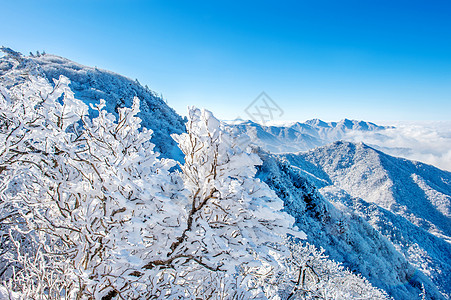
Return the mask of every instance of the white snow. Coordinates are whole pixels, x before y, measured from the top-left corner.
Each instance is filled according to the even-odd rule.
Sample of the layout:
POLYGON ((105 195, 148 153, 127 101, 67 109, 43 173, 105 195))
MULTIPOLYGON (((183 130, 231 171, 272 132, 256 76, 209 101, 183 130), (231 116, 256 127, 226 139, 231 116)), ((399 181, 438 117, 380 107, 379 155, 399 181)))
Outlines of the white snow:
MULTIPOLYGON (((385 127, 361 121, 326 122, 316 119, 300 123, 262 125, 242 120, 225 124, 216 119, 211 112, 192 108, 189 120, 183 120, 154 93, 137 82, 111 72, 84 66, 54 55, 24 57, 11 50, 3 49, 9 54, 0 59, 0 96, 3 120, 22 125, 11 135, 0 126, 0 136, 7 142, 0 144, 1 195, 0 220, 11 220, 11 206, 18 211, 24 221, 18 228, 2 222, 13 234, 2 234, 2 249, 7 255, 0 257, 2 280, 13 276, 6 261, 13 260, 16 267, 28 266, 27 271, 15 276, 14 284, 32 287, 41 274, 52 274, 54 286, 76 279, 86 283, 86 293, 101 297, 100 289, 108 285, 126 289, 124 296, 161 293, 161 297, 177 294, 190 298, 196 285, 202 296, 229 297, 232 293, 241 298, 257 297, 277 299, 294 291, 299 297, 318 296, 341 299, 350 298, 380 299, 387 296, 373 286, 381 288, 397 299, 415 299, 425 289, 430 299, 449 299, 451 282, 451 225, 450 220, 451 174, 428 165, 389 156, 362 143, 336 142, 321 148, 315 148, 340 139, 369 141, 390 152, 421 153, 420 158, 440 164, 448 162, 451 136, 447 128, 426 131, 415 127, 385 127), (32 151, 33 168, 21 161, 18 168, 3 168, 23 150, 32 151), (48 264, 49 253, 38 251, 37 245, 51 246, 48 250, 64 252, 67 259, 48 264), (285 242, 281 237, 287 233, 307 240, 311 244, 285 242), (306 273, 305 292, 294 284, 300 271, 306 273), (53 241, 55 234, 73 242, 68 249, 53 241), (53 235, 37 234, 27 226, 50 229, 53 235), (249 142, 280 155, 269 154, 251 147, 249 142), (122 276, 131 270, 142 272, 142 276, 122 276), (60 267, 56 273, 45 273, 54 265, 60 267), (38 91, 49 97, 41 103, 38 91), (72 208, 62 215, 58 208, 72 208), (172 158, 183 163, 177 169, 172 158), (348 271, 328 258, 343 263, 348 271), (264 276, 272 271, 283 276, 264 276), (220 273, 208 271, 217 267, 222 269, 220 273), (38 253, 33 257, 35 264, 26 253, 38 253), (370 283, 354 273, 365 275, 370 283), (330 258, 322 256, 320 246, 330 258), (293 223, 301 230, 294 232, 293 223), (154 268, 162 263, 166 268, 154 268)), ((7 297, 7 285, 0 283, 0 298, 7 297)))

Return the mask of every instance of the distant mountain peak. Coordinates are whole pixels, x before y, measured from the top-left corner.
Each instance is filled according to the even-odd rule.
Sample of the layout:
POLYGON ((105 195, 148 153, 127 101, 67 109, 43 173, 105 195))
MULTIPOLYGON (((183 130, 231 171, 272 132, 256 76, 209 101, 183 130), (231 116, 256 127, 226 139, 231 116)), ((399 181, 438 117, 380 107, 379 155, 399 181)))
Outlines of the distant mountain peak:
POLYGON ((251 137, 255 145, 256 145, 267 151, 275 153, 293 152, 304 151, 333 142, 337 140, 342 140, 346 138, 347 134, 356 131, 374 131, 387 129, 386 127, 377 125, 366 121, 356 121, 345 119, 339 122, 326 122, 319 119, 312 119, 304 122, 305 123, 297 122, 280 126, 273 124, 267 124, 263 125, 250 121, 235 122, 237 123, 228 122, 229 126, 236 126, 240 132, 245 133, 251 137))
POLYGON ((305 121, 305 124, 307 124, 311 126, 318 127, 330 127, 330 124, 327 123, 319 119, 315 118, 316 119, 312 119, 305 121))

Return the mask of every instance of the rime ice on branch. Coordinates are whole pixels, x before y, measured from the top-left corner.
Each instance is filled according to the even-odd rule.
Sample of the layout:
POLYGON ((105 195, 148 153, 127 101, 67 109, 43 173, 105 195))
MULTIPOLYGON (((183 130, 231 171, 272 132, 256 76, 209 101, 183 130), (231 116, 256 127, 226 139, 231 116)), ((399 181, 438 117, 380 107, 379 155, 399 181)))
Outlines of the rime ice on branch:
MULTIPOLYGON (((139 101, 136 97, 131 108, 119 108, 117 117, 104 111, 105 101, 90 108, 97 112, 95 118, 88 118, 88 107, 80 100, 74 98, 67 78, 61 77, 51 85, 41 77, 28 74, 22 83, 0 89, 0 240, 2 247, 0 255, 0 296, 22 299, 45 297, 49 299, 114 299, 208 298, 219 299, 279 298, 300 292, 300 286, 292 284, 299 267, 304 268, 294 256, 305 253, 285 242, 287 234, 305 236, 292 228, 293 218, 282 211, 283 203, 266 184, 255 178, 255 165, 262 163, 243 140, 228 133, 220 122, 208 111, 190 108, 186 133, 174 137, 185 156, 185 163, 180 165, 180 171, 170 171, 177 163, 168 159, 160 159, 149 141, 153 132, 140 127, 141 120, 135 115, 139 112, 139 101)), ((327 269, 327 264, 323 264, 315 270, 327 269)))

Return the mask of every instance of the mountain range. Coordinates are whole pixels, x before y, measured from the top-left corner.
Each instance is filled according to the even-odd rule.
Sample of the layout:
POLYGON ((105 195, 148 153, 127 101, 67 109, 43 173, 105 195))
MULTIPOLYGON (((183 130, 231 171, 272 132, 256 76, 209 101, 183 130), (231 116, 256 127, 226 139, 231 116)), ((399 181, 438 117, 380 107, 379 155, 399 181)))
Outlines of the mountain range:
POLYGON ((364 132, 369 131, 380 131, 391 127, 384 126, 380 126, 370 122, 351 120, 345 119, 338 122, 327 122, 317 119, 312 119, 302 123, 298 122, 282 126, 274 126, 256 123, 252 121, 232 122, 229 126, 233 127, 238 134, 246 134, 253 140, 256 145, 267 151, 274 153, 295 152, 308 150, 316 147, 325 145, 331 142, 344 138, 347 133, 354 131, 364 132))
MULTIPOLYGON (((250 136, 263 163, 258 169, 257 176, 269 185, 284 202, 286 211, 295 217, 297 227, 306 233, 308 241, 318 247, 324 248, 326 255, 365 277, 374 285, 383 289, 396 299, 419 299, 424 288, 428 299, 450 299, 451 291, 451 173, 425 164, 391 156, 369 145, 340 141, 348 131, 375 132, 388 128, 367 122, 346 120, 338 122, 327 122, 314 119, 301 123, 295 123, 288 126, 265 126, 249 121, 226 125, 238 135, 243 134, 250 136)), ((2 48, 5 54, 0 60, 0 83, 7 87, 23 80, 25 74, 33 73, 50 81, 63 75, 71 79, 71 87, 77 97, 89 105, 105 98, 108 112, 117 113, 117 107, 129 106, 135 96, 141 99, 141 113, 142 125, 153 130, 153 142, 161 156, 181 160, 181 154, 170 134, 184 132, 184 120, 155 93, 138 82, 112 72, 84 66, 55 55, 24 56, 10 49, 2 48)))
MULTIPOLYGON (((277 160, 284 162, 296 173, 310 183, 321 196, 336 209, 355 220, 356 216, 361 218, 389 242, 416 271, 428 276, 438 290, 449 296, 451 283, 451 250, 450 237, 451 221, 450 217, 451 201, 451 173, 425 164, 391 156, 364 144, 338 141, 331 144, 305 152, 276 155, 277 160)), ((361 273, 368 277, 372 276, 361 269, 365 263, 356 265, 361 273)), ((329 251, 332 258, 344 261, 346 257, 335 256, 333 251, 329 251)), ((372 267, 384 265, 384 269, 388 269, 387 265, 377 260, 372 267)), ((385 253, 379 248, 378 260, 385 253)), ((347 263, 354 268, 354 258, 347 263)), ((354 222, 346 221, 347 227, 354 222)), ((360 250, 368 250, 363 245, 360 250)), ((371 252, 376 249, 370 247, 371 252)), ((410 278, 409 283, 413 282, 410 278)))

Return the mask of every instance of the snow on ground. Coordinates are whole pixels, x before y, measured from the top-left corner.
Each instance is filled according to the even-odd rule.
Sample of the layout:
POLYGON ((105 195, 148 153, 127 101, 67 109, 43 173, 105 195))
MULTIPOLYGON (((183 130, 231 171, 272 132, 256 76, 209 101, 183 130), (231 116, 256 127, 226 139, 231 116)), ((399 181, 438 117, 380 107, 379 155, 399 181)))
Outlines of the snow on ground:
MULTIPOLYGON (((331 202, 341 211, 359 215, 388 240, 409 263, 433 281, 437 288, 446 295, 450 295, 451 251, 451 220, 449 216, 451 192, 451 173, 425 164, 387 155, 362 143, 336 142, 329 145, 317 148, 304 153, 278 155, 284 160, 304 171, 300 174, 317 187, 324 198, 331 202)), ((367 254, 361 253, 365 256, 371 259, 367 254)))
MULTIPOLYGON (((352 270, 365 276, 375 285, 386 290, 397 299, 417 299, 423 283, 432 299, 449 299, 451 282, 449 276, 451 272, 451 225, 450 221, 451 183, 451 173, 421 163, 393 157, 376 150, 381 150, 390 154, 431 163, 443 169, 451 170, 451 122, 389 124, 394 126, 379 126, 368 122, 345 120, 338 122, 324 122, 314 118, 303 123, 295 122, 284 124, 276 123, 265 126, 248 121, 230 122, 230 128, 238 134, 243 133, 249 135, 255 144, 265 150, 276 153, 293 152, 277 155, 259 153, 265 164, 259 169, 259 177, 269 185, 285 203, 287 212, 293 215, 299 228, 305 231, 311 243, 326 249, 326 253, 352 270), (357 143, 339 142, 304 153, 299 153, 337 140, 349 140, 357 143)), ((19 80, 23 70, 41 73, 49 79, 58 78, 61 73, 72 80, 71 86, 77 97, 90 104, 102 98, 107 99, 107 109, 114 114, 119 107, 128 106, 135 95, 142 100, 142 112, 143 126, 154 130, 154 143, 163 156, 179 159, 181 154, 169 134, 184 132, 184 121, 157 95, 137 82, 111 72, 83 66, 54 55, 45 55, 37 57, 29 57, 20 64, 15 65, 14 61, 0 61, 0 75, 11 72, 2 78, 19 80)))

